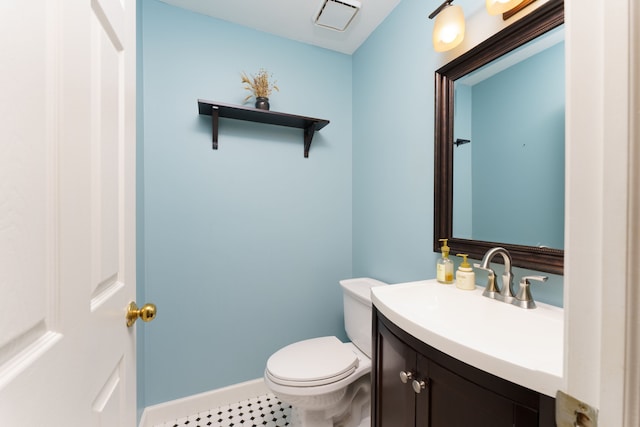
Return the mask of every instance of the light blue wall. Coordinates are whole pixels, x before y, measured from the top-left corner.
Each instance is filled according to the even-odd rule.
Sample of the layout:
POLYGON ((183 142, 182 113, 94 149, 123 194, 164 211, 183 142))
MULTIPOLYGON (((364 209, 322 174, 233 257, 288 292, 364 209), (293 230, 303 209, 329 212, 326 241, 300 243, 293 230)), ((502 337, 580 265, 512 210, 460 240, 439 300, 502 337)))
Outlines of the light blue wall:
MULTIPOLYGON (((353 57, 283 39, 179 9, 154 0, 144 0, 142 10, 138 97, 143 97, 144 109, 139 113, 138 265, 139 300, 155 302, 159 310, 157 320, 139 329, 139 403, 142 407, 260 377, 268 355, 289 342, 320 335, 336 335, 344 340, 341 295, 337 282, 346 277, 369 276, 393 283, 434 277, 437 254, 432 251, 433 215, 433 72, 440 64, 430 45, 430 28, 424 1, 404 0, 353 57), (262 66, 275 74, 282 91, 271 96, 271 109, 329 119, 332 123, 316 134, 308 160, 303 158, 301 130, 220 119, 220 150, 211 150, 210 119, 198 116, 196 102, 199 97, 239 105, 245 94, 239 80, 240 71, 256 72, 262 66)), ((532 290, 538 300, 562 305, 562 276, 554 276, 548 285, 532 290)))
POLYGON ((144 207, 143 238, 144 242, 143 289, 146 299, 158 305, 158 318, 144 327, 143 394, 145 406, 261 377, 268 356, 287 343, 316 336, 335 335, 345 340, 339 279, 352 277, 352 188, 351 184, 352 142, 352 57, 280 38, 149 0, 143 2, 144 186, 141 203, 144 207), (246 94, 240 82, 240 72, 256 73, 262 66, 272 72, 281 90, 271 95, 272 110, 328 119, 332 122, 315 135, 308 159, 304 159, 302 130, 220 119, 219 150, 212 151, 210 117, 198 116, 197 99, 201 98, 239 105, 246 94))
MULTIPOLYGON (((455 146, 454 153, 453 198, 452 227, 454 236, 459 238, 472 239, 473 233, 473 170, 473 149, 475 145, 467 143, 455 146), (465 207, 460 210, 460 206, 465 207)), ((473 94, 470 86, 455 83, 454 90, 454 141, 460 139, 473 140, 472 133, 472 120, 471 107, 473 94)))
POLYGON ((435 277, 436 254, 432 252, 433 220, 433 72, 436 68, 436 58, 430 46, 430 27, 426 19, 428 5, 421 1, 403 0, 353 56, 354 137, 353 142, 353 220, 354 276, 368 275, 384 281, 397 282, 435 277))
MULTIPOLYGON (((432 252, 433 226, 434 72, 441 65, 431 45, 431 24, 425 17, 431 10, 424 2, 416 0, 403 0, 353 56, 353 118, 354 122, 353 155, 353 271, 355 276, 369 276, 394 283, 435 277, 435 264, 439 254, 432 252)), ((563 276, 549 275, 548 283, 533 286, 532 291, 536 300, 562 306, 563 276)), ((532 272, 524 269, 515 269, 516 279, 532 272)), ((478 272, 477 283, 485 283, 486 278, 478 272)), ((456 267, 461 260, 453 256, 456 267)), ((501 265, 495 265, 497 271, 501 270, 501 265)))
POLYGON ((472 91, 472 144, 474 149, 473 162, 473 237, 478 240, 507 242, 526 245, 564 249, 564 181, 565 95, 564 72, 564 43, 559 43, 473 86, 472 91))

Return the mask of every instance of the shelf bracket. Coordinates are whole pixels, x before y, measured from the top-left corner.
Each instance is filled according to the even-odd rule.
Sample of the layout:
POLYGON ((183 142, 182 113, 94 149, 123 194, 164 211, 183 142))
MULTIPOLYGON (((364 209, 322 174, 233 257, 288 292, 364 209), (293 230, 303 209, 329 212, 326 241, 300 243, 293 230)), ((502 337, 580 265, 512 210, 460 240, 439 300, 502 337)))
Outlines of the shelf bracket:
POLYGON ((312 123, 304 129, 304 157, 307 158, 309 157, 309 151, 311 144, 316 128, 316 123, 312 123))
POLYGON ((211 114, 212 120, 212 149, 217 150, 218 148, 218 139, 219 117, 219 111, 218 107, 214 106, 213 105, 211 114))

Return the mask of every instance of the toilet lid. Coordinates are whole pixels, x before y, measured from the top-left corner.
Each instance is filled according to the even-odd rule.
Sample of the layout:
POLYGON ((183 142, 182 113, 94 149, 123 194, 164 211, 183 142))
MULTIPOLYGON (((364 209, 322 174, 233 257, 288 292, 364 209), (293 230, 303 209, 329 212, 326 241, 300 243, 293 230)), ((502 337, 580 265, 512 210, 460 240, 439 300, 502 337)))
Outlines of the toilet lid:
POLYGON ((285 347, 273 354, 267 361, 267 373, 274 382, 285 385, 300 386, 317 386, 335 382, 352 374, 358 366, 359 361, 355 353, 334 336, 311 339, 298 342, 285 347))

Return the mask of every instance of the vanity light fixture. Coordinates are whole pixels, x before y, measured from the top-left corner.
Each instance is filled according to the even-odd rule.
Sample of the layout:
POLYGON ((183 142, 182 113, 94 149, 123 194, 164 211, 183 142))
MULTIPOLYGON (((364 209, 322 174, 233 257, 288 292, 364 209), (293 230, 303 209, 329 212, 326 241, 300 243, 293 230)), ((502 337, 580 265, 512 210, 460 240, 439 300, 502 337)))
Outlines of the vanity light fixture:
POLYGON ((435 52, 443 52, 452 49, 460 44, 464 38, 465 28, 464 14, 461 6, 451 4, 454 0, 445 0, 436 10, 429 15, 429 19, 435 18, 433 33, 433 44, 435 52))
POLYGON ((492 15, 497 15, 502 14, 513 9, 519 5, 524 1, 522 0, 486 0, 486 8, 488 13, 492 15))

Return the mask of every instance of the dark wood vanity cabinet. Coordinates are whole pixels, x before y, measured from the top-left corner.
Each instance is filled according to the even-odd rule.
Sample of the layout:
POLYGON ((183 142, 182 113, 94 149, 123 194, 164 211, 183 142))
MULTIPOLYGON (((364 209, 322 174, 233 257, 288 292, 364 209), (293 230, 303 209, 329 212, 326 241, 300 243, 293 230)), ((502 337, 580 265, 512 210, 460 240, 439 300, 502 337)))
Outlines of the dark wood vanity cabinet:
POLYGON ((418 340, 393 324, 374 308, 373 324, 372 411, 372 427, 555 427, 555 399, 492 375, 453 358, 418 340))

